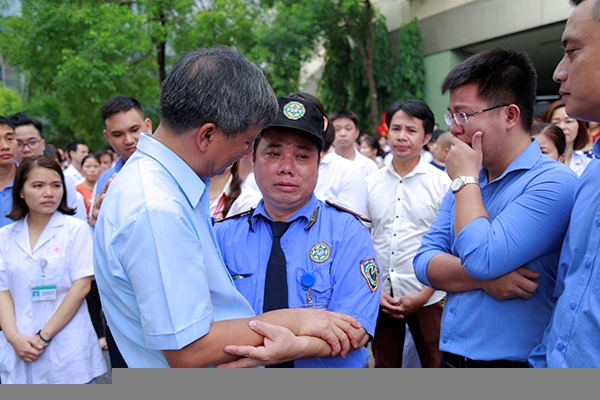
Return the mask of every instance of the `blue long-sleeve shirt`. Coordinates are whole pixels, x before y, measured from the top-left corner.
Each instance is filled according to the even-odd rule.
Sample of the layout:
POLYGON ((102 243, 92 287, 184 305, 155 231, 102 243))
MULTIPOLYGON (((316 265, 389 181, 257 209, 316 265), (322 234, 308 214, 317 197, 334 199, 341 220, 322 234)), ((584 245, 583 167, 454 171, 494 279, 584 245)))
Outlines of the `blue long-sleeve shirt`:
POLYGON ((599 275, 600 261, 598 254, 600 247, 600 186, 597 181, 600 171, 600 144, 597 140, 594 146, 594 157, 582 174, 575 193, 575 200, 568 231, 563 244, 559 265, 556 287, 554 295, 557 300, 553 314, 540 345, 533 350, 529 360, 533 367, 543 367, 596 368, 600 367, 600 341, 598 337, 600 330, 600 279, 599 275))
POLYGON ((536 280, 539 286, 530 299, 519 298, 499 301, 482 290, 448 293, 443 313, 439 349, 478 360, 494 360, 499 359, 526 361, 530 352, 541 340, 543 331, 549 321, 553 303, 552 295, 555 283, 560 249, 568 224, 577 177, 568 167, 542 155, 538 145, 533 141, 508 167, 501 176, 491 182, 487 182, 487 171, 483 168, 479 175, 483 204, 490 219, 480 218, 471 221, 454 237, 454 194, 449 191, 443 201, 438 214, 430 230, 424 237, 413 263, 417 279, 433 288, 427 277, 427 268, 431 259, 442 252, 458 256, 468 274, 478 280, 494 279, 523 266, 540 273, 540 277, 536 280))

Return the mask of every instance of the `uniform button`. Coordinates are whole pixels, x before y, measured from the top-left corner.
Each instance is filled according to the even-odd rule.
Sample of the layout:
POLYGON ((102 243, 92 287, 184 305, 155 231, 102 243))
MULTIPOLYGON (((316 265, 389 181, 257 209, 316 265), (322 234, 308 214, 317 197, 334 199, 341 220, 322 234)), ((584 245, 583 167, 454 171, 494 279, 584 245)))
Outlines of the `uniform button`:
POLYGON ((591 263, 590 261, 586 261, 584 264, 585 268, 589 269, 591 267, 591 263))
POLYGON ((449 309, 450 313, 454 313, 455 310, 454 307, 452 307, 449 309))
POLYGON ((395 252, 391 252, 392 256, 394 253, 395 252))
POLYGON ((394 236, 396 236, 395 232, 393 235, 394 236))
POLYGON ((556 347, 558 349, 556 350, 563 351, 565 347, 564 344, 560 343, 558 343, 556 347))
POLYGON ((29 258, 28 261, 29 263, 33 263, 34 259, 33 261, 33 258, 29 258))
POLYGON ((400 201, 401 199, 402 198, 397 198, 397 201, 400 201))
POLYGON ((488 191, 486 190, 487 191, 483 191, 483 195, 486 196, 488 195, 488 191))
POLYGON ((392 269, 389 271, 394 272, 394 270, 392 269))
POLYGON ((575 302, 571 302, 570 304, 570 308, 571 310, 575 310, 577 306, 577 303, 575 302))
POLYGON ((399 216, 396 216, 396 218, 399 218, 399 216))
POLYGON ((600 227, 600 219, 596 219, 595 222, 598 227, 600 227))
POLYGON ((445 345, 448 341, 448 339, 447 338, 443 338, 442 341, 445 345))
POLYGON ((31 312, 28 312, 27 315, 27 317, 31 319, 33 316, 31 312))

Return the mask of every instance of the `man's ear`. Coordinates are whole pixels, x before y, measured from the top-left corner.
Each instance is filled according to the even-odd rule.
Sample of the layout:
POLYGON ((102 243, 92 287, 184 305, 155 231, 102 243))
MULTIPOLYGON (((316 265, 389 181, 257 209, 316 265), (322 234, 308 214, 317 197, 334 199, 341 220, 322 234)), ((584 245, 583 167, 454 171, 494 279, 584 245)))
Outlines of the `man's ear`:
POLYGON ((428 144, 430 141, 432 137, 432 133, 427 133, 424 135, 423 146, 428 144))
POLYGON ((144 121, 144 123, 146 128, 145 132, 152 134, 153 133, 152 128, 152 122, 150 118, 146 118, 144 121))
POLYGON ((214 123, 205 123, 194 132, 197 144, 201 152, 206 152, 211 144, 214 140, 216 134, 222 134, 214 123))
POLYGON ((520 115, 520 110, 518 106, 514 104, 510 104, 506 109, 506 121, 509 125, 511 127, 518 124, 519 123, 520 115))

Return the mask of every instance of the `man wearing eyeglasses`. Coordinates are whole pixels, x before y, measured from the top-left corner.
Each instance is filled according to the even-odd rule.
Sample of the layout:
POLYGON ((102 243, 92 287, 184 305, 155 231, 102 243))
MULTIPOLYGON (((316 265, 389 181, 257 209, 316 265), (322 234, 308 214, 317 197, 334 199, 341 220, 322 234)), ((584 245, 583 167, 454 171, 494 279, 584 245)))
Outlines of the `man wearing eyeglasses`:
MULTIPOLYGON (((40 121, 22 112, 18 112, 7 117, 15 127, 15 135, 17 146, 15 161, 18 164, 27 158, 36 155, 43 155, 45 148, 45 141, 41 136, 43 127, 40 121)), ((83 199, 79 200, 77 196, 77 192, 75 188, 75 182, 67 175, 65 175, 65 188, 67 192, 67 200, 68 206, 75 209, 76 213, 74 216, 84 221, 87 221, 83 199)))
POLYGON ((446 170, 453 182, 428 233, 424 237, 413 263, 417 277, 424 284, 447 292, 440 335, 440 349, 443 353, 442 367, 472 368, 487 367, 529 367, 527 360, 530 352, 540 341, 552 311, 554 286, 562 241, 567 229, 577 177, 568 167, 542 155, 536 142, 528 136, 533 119, 537 77, 533 64, 527 55, 510 50, 492 49, 472 56, 455 67, 444 80, 441 91, 450 93, 448 112, 445 118, 455 139, 446 160, 446 170))

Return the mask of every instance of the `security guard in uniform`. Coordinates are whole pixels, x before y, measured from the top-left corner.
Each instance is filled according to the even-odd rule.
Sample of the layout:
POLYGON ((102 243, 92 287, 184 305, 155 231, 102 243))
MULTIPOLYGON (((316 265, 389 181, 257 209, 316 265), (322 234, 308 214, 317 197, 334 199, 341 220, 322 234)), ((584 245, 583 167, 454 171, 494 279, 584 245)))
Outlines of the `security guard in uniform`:
MULTIPOLYGON (((359 216, 340 207, 318 200, 313 193, 317 180, 320 153, 323 145, 323 116, 313 103, 300 99, 283 97, 279 99, 279 112, 276 121, 261 132, 254 145, 254 173, 263 197, 255 209, 220 221, 215 227, 216 236, 226 265, 238 290, 245 296, 257 314, 276 308, 295 308, 299 307, 320 308, 351 315, 359 321, 364 329, 363 345, 372 339, 381 295, 380 273, 370 235, 359 216), (283 234, 272 236, 278 229, 275 225, 283 226, 283 234)), ((364 346, 345 357, 304 358, 293 361, 293 368, 317 367, 365 367, 370 356, 364 346)))

